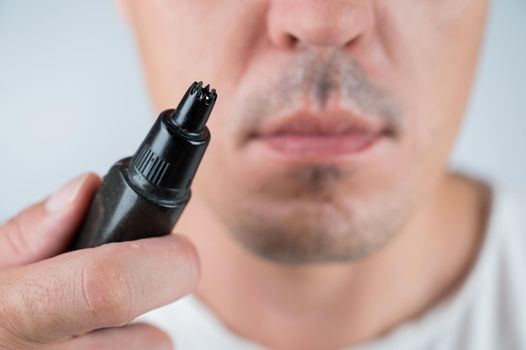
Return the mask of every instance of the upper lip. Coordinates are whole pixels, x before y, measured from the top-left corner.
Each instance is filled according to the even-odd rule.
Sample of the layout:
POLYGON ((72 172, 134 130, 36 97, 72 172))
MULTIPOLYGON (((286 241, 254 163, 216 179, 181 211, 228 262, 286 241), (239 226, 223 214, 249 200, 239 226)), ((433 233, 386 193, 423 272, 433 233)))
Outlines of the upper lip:
POLYGON ((303 109, 290 114, 271 119, 261 125, 261 126, 252 136, 258 138, 262 138, 283 135, 313 135, 328 136, 352 133, 377 134, 384 132, 385 127, 380 120, 370 117, 359 116, 348 111, 341 109, 318 113, 303 109))

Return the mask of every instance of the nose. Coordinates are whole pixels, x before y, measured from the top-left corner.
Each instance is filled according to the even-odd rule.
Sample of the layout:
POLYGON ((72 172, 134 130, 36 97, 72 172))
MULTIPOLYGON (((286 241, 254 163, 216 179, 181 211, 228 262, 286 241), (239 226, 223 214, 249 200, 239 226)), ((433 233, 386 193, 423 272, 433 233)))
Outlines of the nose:
POLYGON ((281 48, 293 48, 297 46, 322 47, 344 47, 350 45, 371 27, 372 23, 371 0, 275 0, 271 2, 268 14, 268 34, 273 44, 281 48))

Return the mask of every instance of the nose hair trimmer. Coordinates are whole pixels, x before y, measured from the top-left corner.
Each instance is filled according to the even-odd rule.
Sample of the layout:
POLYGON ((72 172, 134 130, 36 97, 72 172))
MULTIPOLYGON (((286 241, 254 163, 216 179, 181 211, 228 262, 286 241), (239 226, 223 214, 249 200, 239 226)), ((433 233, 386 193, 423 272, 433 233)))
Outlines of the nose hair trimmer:
POLYGON ((205 124, 214 106, 217 96, 216 91, 208 85, 204 88, 202 82, 195 82, 189 88, 176 109, 169 109, 161 113, 159 117, 134 155, 121 160, 114 164, 104 178, 101 186, 96 193, 83 223, 71 246, 72 250, 98 246, 106 243, 126 241, 169 234, 180 216, 191 196, 190 185, 210 140, 210 133, 205 124))

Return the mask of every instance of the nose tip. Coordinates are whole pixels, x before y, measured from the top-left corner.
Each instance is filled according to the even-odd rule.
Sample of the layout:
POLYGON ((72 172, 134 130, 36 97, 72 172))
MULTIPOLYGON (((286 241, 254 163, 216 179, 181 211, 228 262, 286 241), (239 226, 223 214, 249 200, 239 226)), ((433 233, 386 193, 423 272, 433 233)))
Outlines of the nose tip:
POLYGON ((364 32, 370 23, 370 15, 368 9, 368 1, 330 1, 308 0, 275 0, 271 6, 268 19, 269 35, 274 44, 281 47, 307 46, 316 47, 344 47, 351 43, 364 32))

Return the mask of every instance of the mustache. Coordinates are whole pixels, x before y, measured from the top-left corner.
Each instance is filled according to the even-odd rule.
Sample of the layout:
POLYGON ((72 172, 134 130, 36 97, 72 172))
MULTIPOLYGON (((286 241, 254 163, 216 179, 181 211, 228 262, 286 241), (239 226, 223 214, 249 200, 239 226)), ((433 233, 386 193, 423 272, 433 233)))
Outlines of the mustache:
POLYGON ((267 86, 259 86, 253 90, 244 92, 242 98, 238 116, 232 119, 237 128, 241 127, 241 131, 245 134, 249 134, 260 127, 260 125, 270 118, 291 113, 298 110, 303 106, 307 97, 313 106, 321 110, 326 109, 329 100, 334 93, 338 94, 340 106, 354 114, 367 118, 379 118, 389 131, 396 135, 403 129, 403 122, 400 104, 388 90, 372 82, 368 77, 366 72, 356 59, 340 49, 334 49, 330 52, 320 53, 308 48, 304 48, 282 69, 277 79, 271 79, 266 81, 267 86))

